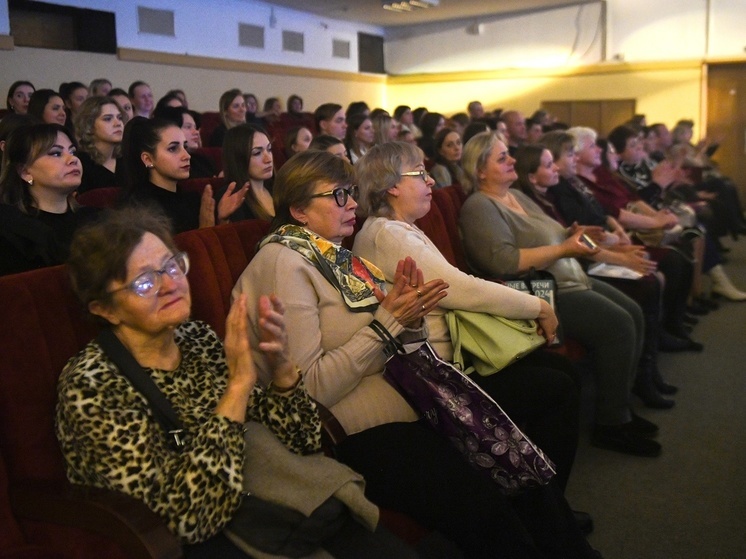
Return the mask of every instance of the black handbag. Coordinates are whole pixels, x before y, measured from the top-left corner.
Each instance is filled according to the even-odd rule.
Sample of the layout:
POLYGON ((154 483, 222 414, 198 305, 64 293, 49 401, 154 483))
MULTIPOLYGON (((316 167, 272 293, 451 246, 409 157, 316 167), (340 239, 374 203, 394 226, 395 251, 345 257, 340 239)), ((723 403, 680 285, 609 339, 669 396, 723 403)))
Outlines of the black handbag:
MULTIPOLYGON (((263 552, 293 558, 307 556, 321 547, 322 542, 338 533, 344 523, 350 516, 347 506, 335 497, 330 497, 308 516, 291 508, 261 499, 249 493, 243 496, 239 507, 230 523, 231 539, 236 538, 263 552)), ((112 331, 106 327, 95 339, 105 353, 131 383, 147 400, 156 419, 168 436, 173 451, 181 452, 185 445, 186 432, 170 402, 112 331)))

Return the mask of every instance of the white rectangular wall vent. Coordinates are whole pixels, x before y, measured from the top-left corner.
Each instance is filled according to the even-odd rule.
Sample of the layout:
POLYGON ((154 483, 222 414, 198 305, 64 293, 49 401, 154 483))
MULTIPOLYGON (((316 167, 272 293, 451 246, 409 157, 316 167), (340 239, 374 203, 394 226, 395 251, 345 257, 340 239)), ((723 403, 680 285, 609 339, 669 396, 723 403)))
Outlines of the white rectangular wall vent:
POLYGON ((168 10, 155 9, 138 6, 138 29, 140 33, 144 33, 175 37, 174 11, 168 10))
POLYGON ((264 27, 243 23, 239 23, 239 45, 243 46, 259 48, 264 48, 265 44, 264 27))
POLYGON ((332 47, 332 56, 338 58, 350 59, 350 41, 347 41, 334 39, 332 47))
POLYGON ((304 37, 303 33, 291 31, 283 30, 282 35, 282 47, 284 51, 304 53, 304 37))

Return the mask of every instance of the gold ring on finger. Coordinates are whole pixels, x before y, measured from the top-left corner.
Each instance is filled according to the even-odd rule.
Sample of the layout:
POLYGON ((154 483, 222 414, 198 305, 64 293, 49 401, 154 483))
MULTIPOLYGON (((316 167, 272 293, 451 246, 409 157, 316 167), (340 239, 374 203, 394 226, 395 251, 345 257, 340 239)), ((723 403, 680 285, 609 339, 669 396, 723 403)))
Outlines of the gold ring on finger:
POLYGON ((426 309, 425 305, 422 305, 422 311, 426 311, 426 309))
POLYGON ((416 290, 418 298, 422 297, 423 294, 422 293, 419 289, 416 290))

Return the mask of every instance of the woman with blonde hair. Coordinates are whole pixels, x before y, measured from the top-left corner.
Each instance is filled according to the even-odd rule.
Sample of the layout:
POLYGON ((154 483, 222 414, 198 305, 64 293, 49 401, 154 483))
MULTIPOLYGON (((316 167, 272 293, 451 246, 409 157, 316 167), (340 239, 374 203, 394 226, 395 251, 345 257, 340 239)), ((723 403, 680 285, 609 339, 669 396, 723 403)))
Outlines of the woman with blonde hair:
POLYGON ((119 159, 121 155, 121 144, 127 117, 119 105, 113 98, 104 96, 95 96, 87 99, 81 106, 74 123, 80 147, 79 155, 84 171, 79 193, 98 188, 116 186, 122 186, 123 180, 121 169, 117 172, 119 159))
POLYGON ((558 284, 557 312, 565 335, 578 341, 591 350, 596 386, 595 424, 591 440, 593 445, 629 454, 652 457, 660 455, 661 445, 647 438, 657 433, 658 427, 634 414, 631 405, 631 390, 643 348, 645 326, 642 310, 635 302, 611 286, 587 276, 576 259, 593 256, 600 250, 585 242, 586 228, 574 226, 567 229, 544 213, 529 197, 511 187, 518 177, 506 145, 495 133, 478 133, 466 144, 462 160, 466 191, 470 194, 461 209, 460 226, 468 259, 477 273, 492 277, 526 272, 532 268, 547 270, 553 274, 558 284))
POLYGON ((219 100, 219 110, 221 122, 215 129, 212 134, 208 143, 210 147, 222 147, 226 131, 245 122, 247 113, 246 102, 240 89, 232 89, 223 93, 219 100))

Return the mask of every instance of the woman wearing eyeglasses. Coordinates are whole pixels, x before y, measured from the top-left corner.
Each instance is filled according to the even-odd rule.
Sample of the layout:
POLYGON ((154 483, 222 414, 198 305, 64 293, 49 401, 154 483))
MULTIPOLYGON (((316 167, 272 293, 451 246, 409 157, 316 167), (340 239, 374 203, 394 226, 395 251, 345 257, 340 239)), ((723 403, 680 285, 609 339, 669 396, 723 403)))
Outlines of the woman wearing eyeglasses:
MULTIPOLYGON (((388 292, 382 273, 371 263, 355 256, 340 243, 354 231, 356 205, 353 167, 349 163, 324 151, 306 151, 291 158, 277 173, 273 192, 276 213, 271 234, 261 242, 259 250, 234 287, 233 296, 248 295, 251 345, 256 350, 259 342, 253 334, 260 318, 251 302, 274 292, 285 302, 290 355, 304 372, 304 382, 310 394, 332 411, 346 432, 346 438, 336 446, 337 458, 365 476, 367 496, 375 503, 407 514, 425 526, 437 530, 453 540, 468 558, 504 557, 509 558, 533 558, 559 556, 571 546, 573 558, 594 556, 570 519, 554 531, 539 528, 557 509, 523 501, 519 504, 503 496, 496 484, 472 468, 446 439, 433 432, 398 392, 384 378, 385 344, 373 328, 383 328, 403 343, 419 343, 428 336, 424 317, 446 297, 447 283, 440 279, 426 278, 411 257, 399 260, 388 292)), ((260 379, 271 373, 267 361, 255 351, 260 379)), ((421 176, 403 179, 422 182, 421 176)))
MULTIPOLYGON (((428 339, 441 357, 450 361, 453 357, 453 347, 445 316, 448 310, 463 310, 481 312, 516 319, 537 319, 546 340, 553 340, 558 326, 557 318, 552 308, 546 301, 499 284, 474 277, 451 265, 415 222, 430 210, 434 180, 426 173, 421 150, 410 144, 398 142, 373 147, 356 165, 356 175, 361 192, 359 213, 369 217, 356 237, 353 250, 356 255, 376 263, 390 284, 393 280, 398 261, 407 256, 414 258, 425 276, 443 278, 449 285, 449 293, 426 318, 429 332, 428 339)), ((564 490, 572 467, 578 440, 579 412, 578 380, 571 364, 559 355, 538 351, 490 376, 471 375, 516 421, 526 427, 527 434, 550 456, 557 466, 559 486, 564 490)))

